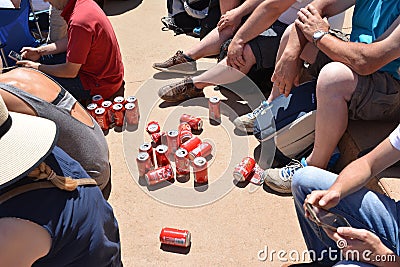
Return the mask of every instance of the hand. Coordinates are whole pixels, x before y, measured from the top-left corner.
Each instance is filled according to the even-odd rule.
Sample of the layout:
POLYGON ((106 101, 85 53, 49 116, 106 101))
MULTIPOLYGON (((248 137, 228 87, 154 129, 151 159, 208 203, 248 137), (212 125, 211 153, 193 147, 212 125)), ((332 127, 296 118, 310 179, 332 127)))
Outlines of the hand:
POLYGON ((296 26, 301 30, 306 38, 309 42, 313 42, 313 34, 317 31, 319 30, 327 32, 328 31, 330 27, 329 23, 324 20, 313 6, 313 5, 309 4, 305 8, 301 8, 299 12, 298 13, 298 17, 295 21, 296 26))
POLYGON ((299 57, 293 56, 287 56, 284 53, 276 64, 271 80, 274 84, 274 90, 277 86, 280 94, 284 94, 287 97, 290 93, 293 85, 298 86, 299 84, 299 76, 302 62, 299 57))
POLYGON ((41 65, 40 63, 27 60, 20 60, 22 61, 17 61, 16 64, 23 67, 32 68, 38 70, 39 70, 39 66, 41 65))
POLYGON ((336 232, 324 229, 328 236, 337 243, 341 242, 341 243, 347 245, 341 249, 344 256, 346 257, 359 256, 356 259, 348 258, 349 260, 353 260, 365 262, 370 263, 373 261, 373 265, 382 266, 387 265, 387 263, 378 261, 382 255, 395 255, 392 251, 384 245, 377 235, 367 230, 363 229, 358 229, 350 227, 339 227, 336 232), (358 251, 358 253, 354 253, 354 251, 358 251))
POLYGON ((27 59, 33 61, 37 61, 39 60, 41 56, 38 48, 28 47, 23 47, 20 52, 23 59, 27 59))
POLYGON ((227 57, 227 65, 233 68, 235 68, 239 70, 244 66, 245 66, 245 61, 243 57, 244 44, 238 41, 234 38, 230 44, 228 48, 227 57))
POLYGON ((230 27, 232 31, 232 33, 236 31, 236 30, 239 26, 241 22, 242 17, 236 9, 233 9, 228 11, 223 15, 222 15, 217 25, 218 29, 218 31, 221 31, 226 28, 230 27))

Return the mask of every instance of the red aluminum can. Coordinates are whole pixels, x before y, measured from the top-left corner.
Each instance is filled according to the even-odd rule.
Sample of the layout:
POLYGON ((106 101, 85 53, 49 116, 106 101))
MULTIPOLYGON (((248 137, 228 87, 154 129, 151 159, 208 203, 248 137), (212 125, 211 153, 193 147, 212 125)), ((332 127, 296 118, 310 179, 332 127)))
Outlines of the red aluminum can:
POLYGON ((145 175, 146 180, 148 185, 154 185, 162 182, 165 181, 174 179, 174 173, 172 168, 171 165, 166 165, 153 170, 148 171, 145 175))
POLYGON ((164 132, 159 132, 151 134, 151 138, 152 140, 155 144, 157 146, 164 144, 166 144, 166 133, 164 132))
POLYGON ((194 136, 182 144, 181 145, 180 147, 186 149, 189 153, 193 150, 198 146, 201 144, 201 139, 196 136, 194 136))
POLYGON ((209 98, 209 117, 210 121, 216 123, 220 123, 221 121, 220 103, 220 99, 217 97, 213 97, 209 98))
POLYGON ((168 150, 170 155, 174 155, 178 148, 178 131, 174 130, 171 130, 167 132, 167 138, 168 150))
POLYGON ((192 160, 197 157, 206 157, 210 155, 212 151, 212 146, 211 144, 207 142, 204 142, 200 144, 194 149, 189 153, 189 157, 191 161, 192 160))
POLYGON ((108 121, 110 126, 114 124, 114 115, 112 111, 112 104, 113 106, 112 102, 107 100, 108 101, 103 101, 103 103, 101 104, 104 109, 106 110, 107 116, 108 121))
POLYGON ((203 126, 203 122, 201 118, 192 116, 193 115, 186 114, 182 114, 180 118, 180 123, 184 122, 188 123, 193 130, 199 131, 201 130, 203 126))
POLYGON ((192 134, 190 125, 187 123, 180 123, 180 124, 178 127, 178 145, 180 145, 184 143, 188 140, 193 137, 193 134, 192 134))
POLYGON ((102 96, 100 95, 94 95, 92 98, 92 103, 94 103, 98 105, 98 107, 101 107, 101 105, 104 100, 102 96))
POLYGON ((138 110, 137 106, 133 103, 128 103, 126 104, 125 105, 125 112, 126 120, 128 125, 137 125, 139 122, 139 117, 138 110))
POLYGON ((95 103, 90 103, 87 107, 88 112, 94 119, 95 117, 95 111, 98 107, 99 106, 95 103))
POLYGON ((160 132, 160 128, 159 123, 155 121, 150 121, 152 122, 149 122, 146 128, 146 130, 150 135, 154 133, 160 132))
POLYGON ((104 108, 97 108, 95 111, 95 118, 97 122, 103 131, 104 130, 108 130, 109 128, 108 119, 107 121, 107 116, 106 112, 104 108))
POLYGON ((148 153, 153 166, 155 166, 154 162, 153 149, 150 143, 143 143, 139 148, 139 152, 144 152, 148 153))
POLYGON ((126 103, 125 98, 122 96, 118 96, 114 98, 113 103, 116 104, 120 104, 125 105, 126 103))
POLYGON ((156 147, 156 154, 157 166, 160 167, 165 166, 170 164, 170 162, 167 156, 168 148, 166 145, 160 145, 156 147))
POLYGON ((122 127, 124 122, 124 108, 122 104, 114 104, 112 107, 113 116, 114 118, 114 122, 115 126, 120 127, 122 127))
POLYGON ((145 152, 140 152, 137 157, 136 159, 139 173, 139 177, 143 177, 149 170, 153 169, 153 167, 149 154, 145 152))
POLYGON ((196 183, 200 183, 200 184, 209 182, 208 181, 208 177, 207 160, 203 157, 198 157, 193 160, 193 165, 194 179, 196 183))
POLYGON ((236 166, 233 173, 233 176, 237 181, 242 182, 249 178, 250 176, 254 171, 254 170, 256 163, 254 159, 250 157, 244 157, 241 162, 237 165, 236 166))
POLYGON ((137 98, 134 96, 129 96, 128 98, 127 96, 126 103, 131 103, 135 104, 135 105, 137 109, 138 116, 140 117, 139 107, 137 98))
POLYGON ((179 148, 176 152, 174 157, 175 159, 176 171, 176 175, 179 176, 184 176, 189 174, 190 172, 190 161, 188 157, 188 153, 185 149, 181 148, 179 148))
POLYGON ((164 244, 183 247, 187 247, 190 245, 191 241, 191 233, 187 230, 182 230, 171 228, 164 228, 161 230, 160 237, 160 241, 163 245, 164 244))

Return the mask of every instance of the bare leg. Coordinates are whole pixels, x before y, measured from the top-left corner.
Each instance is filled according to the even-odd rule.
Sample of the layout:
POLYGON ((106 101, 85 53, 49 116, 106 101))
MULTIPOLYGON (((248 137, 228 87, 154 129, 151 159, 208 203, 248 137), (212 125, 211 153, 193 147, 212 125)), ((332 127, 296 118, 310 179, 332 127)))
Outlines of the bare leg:
POLYGON ((230 27, 228 27, 219 32, 217 28, 215 28, 209 33, 198 43, 183 53, 195 60, 197 60, 206 56, 210 56, 214 55, 219 54, 220 48, 223 43, 231 37, 233 36, 233 29, 230 27))
POLYGON ((356 87, 358 80, 358 76, 350 68, 343 64, 338 62, 333 62, 326 65, 320 72, 317 83, 317 110, 314 148, 307 160, 308 165, 314 166, 325 169, 334 150, 347 127, 348 123, 348 110, 347 103, 350 99, 356 87))
MULTIPOLYGON (((288 26, 282 36, 281 39, 278 51, 276 57, 276 63, 279 60, 287 44, 289 36, 289 34, 293 26, 293 24, 292 24, 288 26)), ((273 86, 270 94, 267 100, 268 103, 272 102, 274 99, 280 95, 279 90, 279 88, 275 86, 273 86)))
POLYGON ((237 81, 246 76, 246 75, 250 70, 252 66, 256 63, 255 57, 249 45, 245 45, 244 52, 245 66, 239 70, 228 67, 225 59, 220 62, 214 67, 198 76, 194 77, 193 78, 194 85, 199 89, 202 89, 207 86, 231 83, 237 81))

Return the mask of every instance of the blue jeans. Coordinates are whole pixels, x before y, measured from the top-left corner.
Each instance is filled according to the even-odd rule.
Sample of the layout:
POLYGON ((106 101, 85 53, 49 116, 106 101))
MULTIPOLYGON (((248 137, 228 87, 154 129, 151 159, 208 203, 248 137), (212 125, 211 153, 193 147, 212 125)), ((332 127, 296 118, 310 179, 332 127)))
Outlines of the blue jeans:
MULTIPOLYGON (((47 76, 49 76, 57 82, 65 89, 70 93, 78 100, 89 100, 90 98, 90 92, 89 90, 85 90, 79 77, 79 74, 77 77, 73 78, 62 78, 50 75, 47 76)), ((40 63, 48 65, 51 65, 62 64, 66 62, 66 53, 61 53, 59 54, 42 56, 40 59, 40 63)))
MULTIPOLYGON (((332 212, 343 216, 347 219, 352 227, 361 229, 365 229, 375 233, 388 248, 399 255, 399 232, 398 225, 400 221, 398 215, 400 205, 390 198, 384 195, 383 195, 364 188, 342 199, 338 205, 331 209, 332 212)), ((322 229, 305 217, 304 213, 303 204, 306 196, 315 190, 326 190, 333 184, 337 177, 337 175, 321 169, 309 166, 301 169, 295 172, 292 183, 292 191, 294 198, 296 211, 301 229, 308 249, 314 251, 319 261, 330 266, 340 260, 340 253, 335 242, 327 236, 322 229), (329 250, 336 251, 331 258, 327 253, 329 250)))

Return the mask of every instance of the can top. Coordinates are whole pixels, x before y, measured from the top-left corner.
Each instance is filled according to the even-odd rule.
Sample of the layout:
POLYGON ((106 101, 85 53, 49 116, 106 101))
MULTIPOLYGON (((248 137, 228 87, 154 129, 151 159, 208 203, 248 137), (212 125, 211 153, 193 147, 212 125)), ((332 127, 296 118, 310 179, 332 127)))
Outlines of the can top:
POLYGON ((100 95, 94 95, 92 98, 93 101, 97 101, 102 99, 104 98, 100 95))
POLYGON ((94 110, 98 107, 96 103, 91 103, 87 105, 87 109, 90 110, 94 110))
POLYGON ((209 99, 210 103, 211 103, 215 104, 220 102, 220 98, 216 96, 211 97, 209 99))
POLYGON ((203 127, 203 121, 200 119, 198 122, 198 128, 200 131, 203 127))
POLYGON ((112 106, 112 102, 107 100, 108 101, 104 101, 101 105, 103 106, 101 107, 107 108, 111 106, 112 106))
POLYGON ((115 104, 112 106, 113 110, 114 110, 118 111, 123 109, 123 105, 121 104, 115 104))
POLYGON ((127 102, 132 103, 136 102, 137 98, 134 96, 130 96, 128 97, 127 98, 127 102))
POLYGON ((97 115, 101 115, 105 113, 105 109, 103 108, 98 108, 95 110, 95 114, 97 115))
POLYGON ((163 154, 167 152, 168 151, 168 147, 165 145, 159 145, 156 147, 156 151, 159 153, 163 154))
POLYGON ((114 98, 114 102, 116 103, 120 103, 124 102, 125 98, 124 100, 124 97, 120 96, 118 96, 114 98))
POLYGON ((193 160, 193 164, 197 167, 201 167, 205 165, 206 165, 207 161, 204 157, 197 157, 193 160))
POLYGON ((188 154, 187 150, 183 148, 179 148, 175 153, 177 157, 182 158, 187 156, 188 154))
POLYGON ((177 137, 178 135, 178 131, 174 130, 169 130, 171 131, 168 131, 167 135, 170 137, 177 137))
POLYGON ((151 144, 149 143, 142 143, 144 144, 140 145, 139 149, 143 151, 146 151, 150 149, 151 148, 151 144))
POLYGON ((135 108, 137 106, 133 103, 128 103, 126 104, 125 105, 125 109, 130 110, 135 108))
POLYGON ((147 160, 149 158, 149 154, 146 152, 140 152, 137 157, 138 160, 143 161, 147 160))
POLYGON ((154 132, 158 131, 159 127, 158 123, 154 122, 150 124, 149 124, 147 128, 148 131, 150 132, 154 132))

